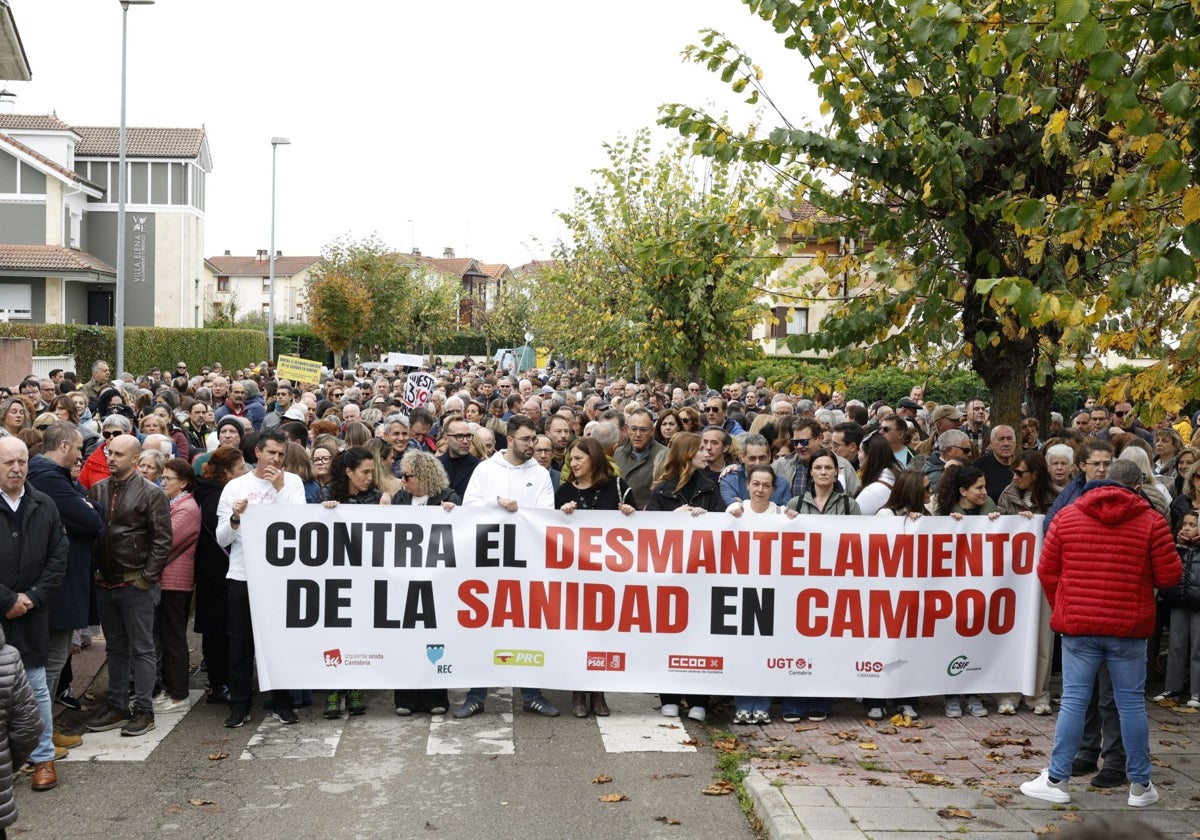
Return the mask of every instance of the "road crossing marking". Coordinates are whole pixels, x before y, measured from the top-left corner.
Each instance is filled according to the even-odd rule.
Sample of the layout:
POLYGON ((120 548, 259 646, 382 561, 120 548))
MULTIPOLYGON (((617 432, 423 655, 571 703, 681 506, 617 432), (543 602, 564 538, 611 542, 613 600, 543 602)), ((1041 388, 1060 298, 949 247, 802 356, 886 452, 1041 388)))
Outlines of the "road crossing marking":
POLYGON ((652 752, 696 752, 695 745, 683 743, 691 739, 679 718, 667 718, 658 713, 623 713, 615 711, 609 716, 595 718, 606 752, 611 753, 652 752))
MULTIPOLYGON (((100 761, 145 761, 155 749, 182 720, 188 711, 155 715, 155 728, 146 734, 134 737, 122 736, 119 728, 101 732, 84 731, 84 743, 70 750, 70 754, 62 761, 71 762, 100 761)), ((189 697, 193 709, 205 692, 201 688, 189 691, 189 697)))

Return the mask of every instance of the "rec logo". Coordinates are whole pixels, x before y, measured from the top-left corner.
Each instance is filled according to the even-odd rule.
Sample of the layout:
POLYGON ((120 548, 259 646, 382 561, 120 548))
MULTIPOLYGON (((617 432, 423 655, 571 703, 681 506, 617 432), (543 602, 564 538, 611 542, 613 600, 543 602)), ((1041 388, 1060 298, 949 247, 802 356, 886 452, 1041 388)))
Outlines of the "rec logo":
POLYGON ((500 666, 512 666, 543 667, 545 663, 545 655, 543 651, 507 649, 493 651, 493 664, 500 666))
POLYGON ((339 648, 327 650, 323 653, 323 659, 325 667, 331 667, 336 668, 342 664, 342 656, 339 648))
POLYGON ((723 673, 723 657, 717 656, 683 655, 673 654, 668 656, 668 671, 679 672, 723 673))
POLYGON ((586 669, 590 671, 625 671, 626 656, 624 652, 610 652, 588 651, 586 658, 586 669))

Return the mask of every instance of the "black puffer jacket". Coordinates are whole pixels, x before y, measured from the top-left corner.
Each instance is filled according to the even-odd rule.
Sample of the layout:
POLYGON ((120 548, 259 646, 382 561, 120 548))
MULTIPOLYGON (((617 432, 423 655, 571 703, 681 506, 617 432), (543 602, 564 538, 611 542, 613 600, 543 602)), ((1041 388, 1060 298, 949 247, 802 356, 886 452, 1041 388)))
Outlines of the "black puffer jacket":
POLYGON ((1180 583, 1161 592, 1162 600, 1168 607, 1200 611, 1200 547, 1186 547, 1176 546, 1182 562, 1183 576, 1180 583))
POLYGON ((22 766, 38 743, 44 727, 34 695, 26 677, 20 653, 17 649, 4 643, 4 632, 0 629, 0 828, 7 828, 17 820, 17 809, 13 794, 14 767, 22 766))
POLYGON ((695 470, 684 487, 676 487, 674 483, 664 482, 657 485, 652 489, 649 501, 645 509, 649 511, 673 511, 686 504, 695 507, 699 507, 711 512, 722 512, 726 509, 717 484, 704 470, 695 470))

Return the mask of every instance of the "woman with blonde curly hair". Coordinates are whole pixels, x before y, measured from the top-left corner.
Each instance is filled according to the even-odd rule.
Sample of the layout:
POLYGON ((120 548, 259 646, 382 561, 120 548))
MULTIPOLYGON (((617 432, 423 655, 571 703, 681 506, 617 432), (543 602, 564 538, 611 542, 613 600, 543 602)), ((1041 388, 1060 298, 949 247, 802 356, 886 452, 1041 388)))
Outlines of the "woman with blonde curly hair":
MULTIPOLYGON (((462 501, 457 493, 449 487, 449 479, 440 461, 431 453, 415 450, 408 450, 400 461, 402 488, 393 499, 393 505, 441 505, 444 510, 451 511, 462 501)), ((393 694, 394 709, 397 716, 410 716, 415 711, 427 711, 433 715, 445 715, 449 705, 448 694, 445 688, 429 689, 396 689, 393 694)))

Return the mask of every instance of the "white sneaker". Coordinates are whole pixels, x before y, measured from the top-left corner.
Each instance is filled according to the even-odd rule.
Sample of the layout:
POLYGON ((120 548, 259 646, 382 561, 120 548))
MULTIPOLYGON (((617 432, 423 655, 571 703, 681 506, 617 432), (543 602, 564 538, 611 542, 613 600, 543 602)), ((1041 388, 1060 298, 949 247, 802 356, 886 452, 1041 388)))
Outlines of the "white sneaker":
POLYGON ((884 707, 871 707, 867 712, 868 719, 873 720, 882 720, 885 713, 884 707))
POLYGON ((706 717, 706 711, 704 707, 700 706, 693 706, 689 709, 688 718, 701 723, 705 721, 706 717))
POLYGON ((1033 708, 1033 713, 1038 716, 1046 716, 1052 714, 1052 706, 1048 703, 1039 703, 1033 708))
POLYGON ((960 702, 958 699, 948 699, 945 703, 945 716, 948 718, 962 718, 962 710, 960 702))
POLYGON ((1144 807, 1155 803, 1159 801, 1159 795, 1152 782, 1148 782, 1145 786, 1135 782, 1130 785, 1128 800, 1128 805, 1135 807, 1144 807))
POLYGON ((1007 703, 1000 703, 997 710, 1000 715, 1016 715, 1016 709, 1014 704, 1005 702, 1007 703))
POLYGON ((919 715, 913 706, 908 704, 901 704, 899 707, 899 711, 901 715, 912 720, 919 720, 919 715))
MULTIPOLYGON (((1067 780, 1063 780, 1057 783, 1052 782, 1049 777, 1049 771, 1045 768, 1036 779, 1020 784, 1020 790, 1024 795, 1041 800, 1059 804, 1069 803, 1071 799, 1067 780)), ((1130 804, 1133 804, 1131 790, 1130 799, 1130 804)))
POLYGON ((1200 694, 1192 694, 1190 698, 1187 703, 1188 708, 1200 708, 1200 694))
POLYGON ((973 717, 988 717, 988 712, 981 700, 977 697, 969 697, 967 701, 967 710, 973 717))
POLYGON ((661 712, 663 716, 672 717, 679 717, 679 708, 677 704, 663 704, 661 708, 661 712))
POLYGON ((189 711, 192 705, 190 696, 177 700, 170 697, 170 695, 164 695, 164 699, 161 703, 156 699, 154 703, 153 711, 157 714, 164 714, 179 713, 189 711))

